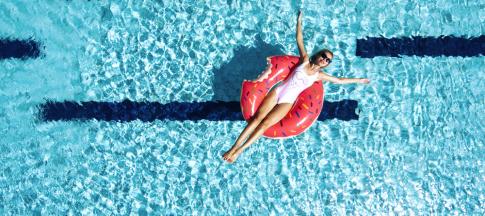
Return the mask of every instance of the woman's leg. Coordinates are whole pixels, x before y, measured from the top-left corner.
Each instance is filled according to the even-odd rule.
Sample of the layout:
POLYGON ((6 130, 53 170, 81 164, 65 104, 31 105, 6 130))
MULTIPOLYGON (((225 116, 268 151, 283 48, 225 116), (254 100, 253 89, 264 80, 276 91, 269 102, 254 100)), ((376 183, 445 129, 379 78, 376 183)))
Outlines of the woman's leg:
POLYGON ((240 146, 242 143, 250 134, 260 123, 272 109, 276 104, 277 100, 277 96, 276 91, 275 89, 272 89, 265 98, 262 102, 260 106, 255 114, 250 120, 245 128, 241 133, 237 139, 234 144, 223 156, 226 161, 229 158, 232 153, 234 153, 238 146, 240 146))
POLYGON ((241 153, 252 144, 270 127, 275 124, 283 118, 290 110, 293 105, 294 104, 288 103, 283 103, 281 104, 277 104, 267 115, 256 128, 243 145, 236 149, 235 151, 229 159, 228 161, 231 162, 235 161, 239 155, 241 153))

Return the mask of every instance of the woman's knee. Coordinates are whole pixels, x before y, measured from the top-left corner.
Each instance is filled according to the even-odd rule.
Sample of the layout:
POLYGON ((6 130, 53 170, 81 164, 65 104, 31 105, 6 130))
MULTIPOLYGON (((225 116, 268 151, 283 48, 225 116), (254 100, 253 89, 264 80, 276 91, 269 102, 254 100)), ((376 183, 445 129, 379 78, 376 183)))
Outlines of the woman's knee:
POLYGON ((265 117, 264 113, 263 113, 259 111, 258 110, 252 118, 252 121, 261 122, 265 117))
POLYGON ((270 127, 276 123, 276 122, 273 121, 272 118, 264 118, 259 125, 261 128, 266 129, 270 127))

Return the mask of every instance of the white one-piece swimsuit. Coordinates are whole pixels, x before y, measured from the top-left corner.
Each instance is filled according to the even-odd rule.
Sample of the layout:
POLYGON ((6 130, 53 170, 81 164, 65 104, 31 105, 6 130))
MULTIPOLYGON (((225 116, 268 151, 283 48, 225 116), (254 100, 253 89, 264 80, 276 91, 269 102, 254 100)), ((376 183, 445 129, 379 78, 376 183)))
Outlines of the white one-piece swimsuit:
POLYGON ((318 72, 312 75, 307 75, 303 67, 309 62, 307 62, 298 66, 288 79, 287 79, 280 85, 275 89, 277 96, 277 104, 286 103, 294 103, 300 93, 313 84, 317 79, 319 73, 318 72))

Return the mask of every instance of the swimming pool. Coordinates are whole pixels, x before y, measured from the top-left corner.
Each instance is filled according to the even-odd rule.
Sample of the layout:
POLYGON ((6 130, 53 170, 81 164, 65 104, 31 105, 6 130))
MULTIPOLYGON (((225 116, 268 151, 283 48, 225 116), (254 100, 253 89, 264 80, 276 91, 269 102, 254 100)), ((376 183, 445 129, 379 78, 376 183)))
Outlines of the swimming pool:
POLYGON ((485 2, 448 0, 423 3, 416 1, 344 1, 328 0, 278 3, 259 1, 104 1, 61 1, 46 3, 23 1, 0 2, 0 38, 32 39, 42 44, 42 57, 30 59, 8 59, 0 61, 0 159, 0 214, 82 214, 89 215, 112 214, 274 215, 369 214, 452 214, 483 215, 485 195, 484 140, 485 83, 485 57, 420 57, 416 56, 360 58, 355 55, 356 39, 381 36, 390 38, 415 35, 430 36, 451 35, 472 37, 484 34, 485 2), (347 121, 336 118, 316 122, 305 134, 285 140, 262 139, 253 145, 231 166, 221 161, 221 154, 230 147, 245 125, 243 120, 203 120, 106 121, 98 120, 76 121, 43 121, 38 118, 38 106, 46 101, 140 101, 173 102, 238 101, 241 80, 255 78, 264 68, 266 55, 297 53, 294 35, 297 9, 305 6, 303 24, 306 47, 310 53, 324 46, 334 51, 336 58, 327 72, 335 76, 370 77, 371 85, 325 85, 326 101, 358 100, 358 119, 347 121))

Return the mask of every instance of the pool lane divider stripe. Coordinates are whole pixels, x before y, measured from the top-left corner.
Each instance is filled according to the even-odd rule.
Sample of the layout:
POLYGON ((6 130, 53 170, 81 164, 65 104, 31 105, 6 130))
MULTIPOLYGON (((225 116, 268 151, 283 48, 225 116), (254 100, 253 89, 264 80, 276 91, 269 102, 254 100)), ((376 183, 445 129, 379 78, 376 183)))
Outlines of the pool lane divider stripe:
MULTIPOLYGON (((196 102, 172 102, 164 104, 157 102, 138 102, 126 100, 119 102, 109 102, 89 101, 85 102, 69 101, 58 102, 49 100, 44 103, 38 105, 38 118, 42 121, 85 121, 90 120, 127 122, 137 120, 148 122, 159 120, 190 120, 194 121, 201 120, 220 121, 224 120, 235 121, 243 121, 239 101, 228 102, 218 101, 196 102)), ((358 119, 358 115, 355 113, 358 103, 356 100, 344 100, 335 102, 324 101, 323 109, 318 120, 337 119, 346 121, 358 119)))
POLYGON ((357 39, 356 48, 356 55, 363 58, 373 58, 377 56, 399 57, 402 56, 430 56, 434 57, 439 56, 471 57, 476 56, 485 55, 485 34, 477 37, 460 37, 450 36, 428 37, 417 36, 393 38, 375 37, 369 37, 361 39, 357 39))
POLYGON ((41 53, 41 44, 35 40, 29 39, 24 40, 16 39, 0 39, 0 60, 13 58, 22 59, 24 60, 28 58, 36 58, 40 57, 41 53))

